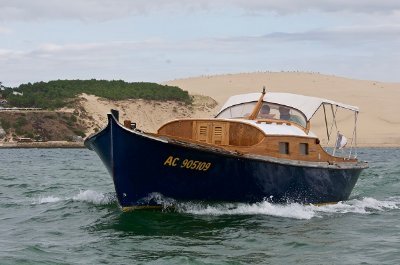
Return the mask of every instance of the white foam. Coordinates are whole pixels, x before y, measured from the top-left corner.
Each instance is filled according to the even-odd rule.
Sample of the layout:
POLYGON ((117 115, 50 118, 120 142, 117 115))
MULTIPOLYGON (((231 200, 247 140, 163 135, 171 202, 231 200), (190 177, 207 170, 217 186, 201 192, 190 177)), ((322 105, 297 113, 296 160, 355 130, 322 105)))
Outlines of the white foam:
POLYGON ((52 196, 48 196, 46 197, 39 197, 37 201, 37 203, 35 200, 34 204, 40 204, 49 203, 53 203, 61 201, 62 199, 58 197, 52 196))
MULTIPOLYGON (((145 203, 151 201, 163 206, 164 209, 174 208, 177 212, 198 215, 210 215, 214 216, 229 215, 264 215, 297 219, 310 219, 314 217, 323 217, 327 215, 355 213, 356 214, 369 214, 377 212, 400 209, 400 197, 390 197, 384 200, 378 200, 374 198, 368 197, 319 206, 315 205, 305 205, 296 203, 280 204, 275 204, 268 201, 268 200, 252 204, 240 203, 224 203, 216 204, 185 202, 179 202, 171 198, 166 197, 158 193, 151 193, 141 201, 145 203)), ((34 201, 34 204, 55 203, 64 200, 70 200, 95 204, 100 205, 114 203, 116 199, 114 195, 106 194, 92 190, 81 190, 79 193, 71 198, 61 198, 53 195, 41 197, 34 201)))
POLYGON ((86 190, 82 191, 81 189, 78 194, 72 197, 66 197, 62 198, 55 196, 51 195, 44 197, 38 197, 40 198, 34 200, 33 204, 55 203, 61 201, 71 201, 69 200, 75 201, 86 202, 99 205, 105 204, 109 204, 115 201, 115 196, 109 196, 99 192, 91 190, 86 190))
POLYGON ((178 211, 198 215, 212 215, 216 216, 221 215, 266 215, 275 216, 298 219, 310 219, 315 216, 315 211, 308 207, 300 204, 295 203, 289 204, 273 204, 264 200, 263 202, 251 204, 244 204, 240 203, 234 204, 205 205, 197 204, 183 204, 178 207, 178 211))
POLYGON ((355 199, 353 200, 343 202, 339 202, 336 204, 320 206, 313 206, 315 211, 329 213, 350 213, 369 214, 378 211, 383 211, 393 209, 399 209, 400 204, 400 200, 394 199, 380 201, 373 198, 366 197, 360 200, 355 199))
POLYGON ((150 203, 154 203, 160 205, 162 205, 164 209, 165 208, 174 207, 177 203, 175 199, 163 196, 162 194, 155 192, 151 193, 150 193, 145 197, 140 199, 138 202, 143 204, 145 205, 150 203))
POLYGON ((108 204, 112 202, 114 200, 108 196, 106 196, 102 193, 96 191, 90 190, 86 190, 84 191, 80 191, 79 194, 78 194, 73 197, 72 196, 72 200, 77 201, 87 202, 99 205, 104 204, 108 204))
POLYGON ((230 203, 214 205, 209 205, 198 203, 180 203, 177 207, 178 212, 187 213, 198 215, 212 215, 216 216, 223 215, 265 215, 298 219, 310 219, 314 217, 321 217, 332 214, 345 214, 349 213, 364 214, 370 214, 379 211, 384 211, 388 210, 399 209, 400 205, 400 198, 380 201, 373 198, 364 198, 360 200, 354 199, 354 200, 321 206, 311 205, 305 205, 296 203, 282 204, 275 204, 265 201, 259 203, 249 204, 238 203, 234 204, 230 203))

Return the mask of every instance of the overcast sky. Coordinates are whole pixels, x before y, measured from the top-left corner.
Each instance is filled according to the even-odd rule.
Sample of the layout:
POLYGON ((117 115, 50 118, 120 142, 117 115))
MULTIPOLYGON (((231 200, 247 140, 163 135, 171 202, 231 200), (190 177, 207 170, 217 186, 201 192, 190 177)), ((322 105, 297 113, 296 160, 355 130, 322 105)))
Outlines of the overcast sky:
POLYGON ((261 71, 309 71, 370 80, 400 82, 400 0, 311 0, 307 1, 291 0, 84 0, 0 0, 0 82, 7 86, 16 86, 22 83, 60 79, 122 79, 128 81, 145 81, 160 82, 178 78, 203 75, 261 71))

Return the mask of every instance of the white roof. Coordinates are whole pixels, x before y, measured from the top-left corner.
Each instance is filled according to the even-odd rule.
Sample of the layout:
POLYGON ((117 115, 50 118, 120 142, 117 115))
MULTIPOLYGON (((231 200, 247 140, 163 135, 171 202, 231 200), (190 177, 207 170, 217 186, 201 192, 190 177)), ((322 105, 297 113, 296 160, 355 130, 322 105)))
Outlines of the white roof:
MULTIPOLYGON (((357 112, 359 111, 358 107, 348 105, 330 100, 321 98, 300 95, 288 93, 266 92, 263 101, 283 105, 294 108, 304 113, 308 121, 309 121, 322 104, 328 104, 336 106, 357 112)), ((261 93, 250 93, 246 94, 243 94, 232 96, 225 103, 218 114, 224 110, 232 106, 244 103, 258 101, 261 93)))
POLYGON ((257 122, 254 120, 246 120, 240 119, 238 121, 250 124, 258 128, 268 135, 292 135, 296 136, 311 137, 315 139, 316 135, 310 131, 309 132, 308 134, 303 130, 296 126, 289 126, 284 124, 270 123, 261 123, 257 122))

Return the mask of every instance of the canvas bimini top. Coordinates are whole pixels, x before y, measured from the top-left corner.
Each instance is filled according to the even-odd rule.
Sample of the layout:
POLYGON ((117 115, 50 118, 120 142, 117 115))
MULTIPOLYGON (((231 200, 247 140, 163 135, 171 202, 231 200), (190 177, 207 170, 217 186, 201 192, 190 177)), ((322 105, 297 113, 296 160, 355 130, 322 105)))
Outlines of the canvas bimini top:
MULTIPOLYGON (((302 112, 305 116, 308 122, 310 120, 322 104, 327 104, 339 107, 353 111, 358 113, 359 111, 358 107, 353 106, 341 103, 326 99, 315 97, 301 95, 288 93, 267 92, 262 100, 265 102, 273 103, 290 107, 298 110, 302 112)), ((234 106, 247 103, 257 102, 260 97, 260 93, 250 93, 246 94, 243 94, 231 96, 226 102, 223 106, 219 112, 216 117, 222 116, 223 112, 234 106)))

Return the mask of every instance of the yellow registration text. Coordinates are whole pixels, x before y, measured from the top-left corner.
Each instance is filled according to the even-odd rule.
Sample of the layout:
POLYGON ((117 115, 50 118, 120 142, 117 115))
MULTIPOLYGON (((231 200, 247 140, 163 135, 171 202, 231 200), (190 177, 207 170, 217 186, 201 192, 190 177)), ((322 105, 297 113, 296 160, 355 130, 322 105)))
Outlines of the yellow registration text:
POLYGON ((174 167, 178 167, 186 169, 196 170, 201 171, 205 171, 209 170, 212 164, 209 162, 200 161, 188 159, 182 159, 178 157, 170 156, 165 160, 165 161, 163 165, 166 166, 174 167))

